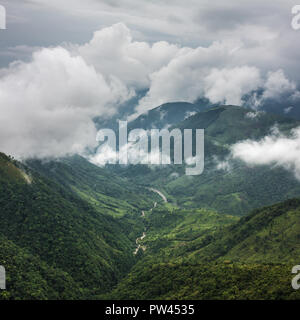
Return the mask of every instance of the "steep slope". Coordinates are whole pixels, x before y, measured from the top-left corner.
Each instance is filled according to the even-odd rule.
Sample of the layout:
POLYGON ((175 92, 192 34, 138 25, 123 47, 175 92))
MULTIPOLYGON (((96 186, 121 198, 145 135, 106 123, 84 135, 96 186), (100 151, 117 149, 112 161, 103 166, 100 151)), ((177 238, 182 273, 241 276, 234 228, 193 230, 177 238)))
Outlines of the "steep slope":
POLYGON ((242 219, 237 223, 221 231, 213 237, 209 245, 205 246, 196 253, 195 256, 199 254, 199 258, 210 256, 207 260, 221 260, 242 261, 246 263, 289 263, 293 265, 298 263, 298 259, 300 252, 299 240, 300 228, 300 199, 292 199, 275 205, 256 210, 242 219))
POLYGON ((164 245, 151 251, 137 264, 126 278, 109 294, 102 297, 107 298, 122 299, 126 297, 133 299, 300 299, 300 292, 291 288, 291 281, 293 277, 291 273, 292 267, 299 263, 300 200, 295 199, 257 210, 232 225, 212 230, 207 234, 203 233, 197 238, 187 242, 182 240, 175 245, 164 245))
POLYGON ((202 262, 222 261, 227 260, 246 263, 285 263, 296 264, 300 253, 299 239, 300 227, 300 199, 292 199, 281 203, 255 210, 246 216, 239 219, 235 217, 223 215, 202 209, 193 210, 170 209, 161 207, 146 215, 149 227, 148 236, 144 243, 149 246, 149 252, 163 259, 171 254, 173 261, 183 261, 187 263, 193 262, 197 263, 202 262), (157 245, 156 240, 160 241, 161 246, 157 245))
POLYGON ((8 181, 12 183, 21 183, 25 184, 26 183, 30 184, 32 181, 30 177, 25 171, 26 170, 19 162, 19 164, 10 157, 9 157, 2 153, 0 153, 0 179, 3 181, 8 181))
POLYGON ((204 209, 199 209, 185 210, 166 205, 164 206, 160 205, 149 212, 145 212, 145 218, 147 229, 147 237, 142 243, 148 247, 148 253, 159 253, 161 248, 165 248, 163 254, 174 256, 177 251, 185 250, 188 244, 201 237, 214 231, 222 226, 229 225, 237 221, 237 217, 222 214, 204 209))
MULTIPOLYGON (((24 259, 24 268, 20 270, 26 272, 26 252, 34 257, 33 267, 35 276, 40 278, 36 285, 40 290, 39 283, 43 285, 44 276, 46 265, 58 272, 59 277, 63 278, 60 273, 69 279, 69 284, 76 283, 75 291, 79 287, 79 297, 85 298, 110 289, 121 277, 125 275, 137 260, 132 254, 135 244, 135 239, 143 229, 143 224, 139 219, 140 213, 135 209, 117 219, 100 210, 96 210, 87 202, 81 199, 76 193, 53 180, 48 179, 25 166, 1 154, 0 197, 0 234, 4 242, 0 249, 0 264, 6 266, 6 262, 10 259, 7 255, 6 246, 12 244, 24 259), (30 177, 30 182, 22 175, 21 171, 30 177)), ((13 271, 9 275, 10 280, 8 284, 12 293, 18 292, 16 275, 13 271)), ((34 286, 32 291, 28 295, 34 295, 34 286)), ((22 277, 27 277, 25 272, 22 277)), ((14 261, 8 264, 13 265, 14 261)), ((49 293, 49 297, 54 295, 49 293)))
POLYGON ((213 263, 209 264, 164 263, 158 263, 153 260, 152 263, 136 266, 132 272, 109 294, 100 296, 101 299, 126 300, 207 300, 286 300, 300 299, 299 291, 293 290, 291 286, 291 266, 283 264, 281 265, 269 265, 255 264, 251 265, 243 264, 217 264, 213 263))
POLYGON ((183 175, 174 181, 170 181, 166 186, 166 191, 176 197, 180 194, 179 201, 181 205, 203 206, 230 214, 243 214, 253 209, 295 197, 300 195, 300 184, 291 173, 282 168, 265 166, 248 167, 244 163, 231 159, 227 160, 230 150, 230 146, 239 141, 246 139, 257 140, 270 133, 271 127, 276 126, 282 132, 287 133, 293 128, 299 126, 300 122, 290 119, 271 114, 263 113, 254 114, 241 107, 228 106, 213 109, 203 113, 199 113, 178 125, 181 129, 188 128, 194 129, 199 128, 205 128, 205 170, 201 176, 191 178, 183 175))
POLYGON ((124 178, 119 177, 115 174, 105 169, 96 166, 80 156, 74 156, 54 161, 49 161, 29 160, 25 163, 31 168, 50 179, 55 181, 65 188, 79 196, 84 200, 90 203, 94 208, 102 213, 107 213, 116 216, 122 216, 131 212, 136 212, 140 213, 140 211, 151 207, 152 203, 151 198, 156 199, 155 195, 146 188, 142 188, 124 178))
POLYGON ((58 268, 48 265, 37 256, 33 255, 30 251, 22 248, 18 246, 0 234, 0 261, 1 265, 5 265, 6 273, 6 291, 0 291, 0 300, 7 300, 11 299, 24 300, 43 300, 78 299, 82 297, 82 293, 80 287, 68 273, 58 268))

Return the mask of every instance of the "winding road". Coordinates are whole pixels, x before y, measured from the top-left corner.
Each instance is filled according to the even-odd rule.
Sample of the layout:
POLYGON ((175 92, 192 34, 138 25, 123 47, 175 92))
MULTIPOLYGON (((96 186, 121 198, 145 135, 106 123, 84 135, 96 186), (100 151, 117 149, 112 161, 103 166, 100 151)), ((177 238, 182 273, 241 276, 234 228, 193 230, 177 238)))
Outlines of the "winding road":
POLYGON ((163 193, 158 190, 153 188, 149 188, 149 190, 153 192, 158 194, 163 200, 166 204, 168 202, 166 197, 163 193))
MULTIPOLYGON (((146 236, 146 231, 145 233, 144 231, 142 236, 137 238, 136 241, 137 247, 133 254, 136 255, 141 248, 145 253, 146 249, 146 246, 141 246, 139 243, 139 241, 142 241, 146 236)), ((163 193, 158 190, 153 188, 149 188, 149 190, 153 192, 158 194, 162 199, 166 204, 168 202, 166 197, 163 193)), ((153 208, 150 209, 151 212, 157 206, 157 202, 155 202, 153 208)), ((145 218, 145 213, 146 212, 142 211, 142 217, 145 218)))

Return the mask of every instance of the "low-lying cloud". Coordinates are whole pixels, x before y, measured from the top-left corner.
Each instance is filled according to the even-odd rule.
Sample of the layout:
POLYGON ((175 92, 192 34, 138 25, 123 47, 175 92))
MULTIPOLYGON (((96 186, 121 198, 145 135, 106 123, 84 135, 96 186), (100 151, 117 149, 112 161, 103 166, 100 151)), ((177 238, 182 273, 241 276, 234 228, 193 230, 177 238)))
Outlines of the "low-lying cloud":
POLYGON ((281 133, 276 129, 269 135, 258 141, 250 140, 242 141, 232 146, 231 150, 233 158, 241 160, 250 165, 263 165, 280 166, 294 173, 295 177, 300 181, 300 127, 299 127, 292 130, 291 134, 288 136, 281 133))

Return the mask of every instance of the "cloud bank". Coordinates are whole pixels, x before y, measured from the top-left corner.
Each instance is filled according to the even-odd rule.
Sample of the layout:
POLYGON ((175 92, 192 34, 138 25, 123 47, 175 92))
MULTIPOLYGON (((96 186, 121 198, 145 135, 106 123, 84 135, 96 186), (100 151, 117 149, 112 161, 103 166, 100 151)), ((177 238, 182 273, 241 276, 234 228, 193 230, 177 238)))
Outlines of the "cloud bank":
POLYGON ((43 48, 33 52, 30 62, 15 62, 5 69, 0 69, 0 150, 21 158, 36 157, 60 157, 76 153, 84 153, 87 148, 96 147, 96 130, 92 119, 97 116, 108 117, 117 112, 121 104, 131 98, 140 90, 147 90, 147 94, 138 103, 134 117, 165 102, 178 101, 193 102, 199 98, 206 97, 213 103, 242 104, 242 97, 262 88, 264 95, 258 99, 268 99, 284 93, 295 96, 299 95, 295 80, 290 80, 283 69, 270 70, 266 66, 262 67, 253 57, 253 53, 261 53, 264 41, 274 42, 274 35, 267 32, 261 33, 259 38, 255 40, 250 31, 245 38, 225 38, 221 41, 215 41, 206 46, 190 47, 163 41, 151 43, 143 41, 135 41, 131 31, 124 23, 118 23, 97 31, 89 42, 82 44, 65 44, 61 47, 43 48))
POLYGON ((282 167, 294 173, 295 177, 300 181, 300 127, 293 129, 290 136, 283 135, 275 129, 271 134, 258 141, 246 140, 238 143, 232 146, 231 150, 233 158, 241 160, 250 165, 269 165, 282 167))
POLYGON ((44 49, 34 53, 31 63, 16 63, 11 65, 9 69, 3 70, 0 79, 0 150, 20 158, 37 157, 57 157, 84 152, 85 148, 95 146, 96 129, 92 120, 96 115, 109 116, 116 111, 115 105, 120 101, 126 100, 130 94, 124 86, 117 80, 106 81, 102 75, 96 72, 95 68, 87 64, 81 56, 73 56, 66 50, 62 48, 44 49))

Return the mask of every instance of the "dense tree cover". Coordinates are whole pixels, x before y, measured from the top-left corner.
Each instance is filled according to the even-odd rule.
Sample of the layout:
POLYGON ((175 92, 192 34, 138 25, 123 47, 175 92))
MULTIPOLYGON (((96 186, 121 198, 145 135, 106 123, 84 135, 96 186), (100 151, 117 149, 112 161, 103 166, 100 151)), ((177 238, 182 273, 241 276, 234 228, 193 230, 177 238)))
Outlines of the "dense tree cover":
POLYGON ((299 264, 300 200, 296 199, 255 210, 242 218, 217 212, 209 209, 181 208, 175 204, 159 201, 155 194, 132 184, 127 180, 110 174, 106 171, 88 164, 81 158, 65 159, 59 162, 49 162, 45 164, 35 161, 28 162, 30 168, 0 153, 0 265, 5 265, 7 272, 7 291, 0 291, 0 299, 170 299, 300 299, 299 292, 291 289, 291 270, 294 265, 299 264), (140 243, 147 248, 134 257, 135 241, 145 230, 147 235, 140 243), (141 217, 141 210, 145 210, 145 215, 141 217), (153 207, 154 200, 158 205, 153 207))
POLYGON ((294 199, 286 202, 256 210, 240 220, 229 225, 230 216, 227 221, 217 219, 218 214, 200 211, 189 214, 185 212, 186 219, 171 218, 176 213, 163 211, 159 216, 154 213, 152 218, 159 227, 149 232, 149 236, 144 242, 149 247, 148 254, 136 264, 127 277, 109 294, 100 297, 107 298, 122 299, 126 297, 132 299, 300 299, 300 292, 294 290, 291 286, 292 275, 291 271, 293 266, 299 264, 300 200, 294 199), (162 233, 160 240, 152 245, 152 240, 158 237, 162 233), (165 222, 166 216, 171 220, 170 227, 165 222), (176 219, 177 224, 171 223, 176 219), (190 229, 190 235, 186 231, 190 229))
MULTIPOLYGON (((0 179, 0 234, 2 238, 0 256, 0 263, 6 267, 6 260, 9 266, 7 270, 11 281, 9 291, 11 298, 21 297, 21 293, 18 292, 17 277, 27 277, 27 253, 35 258, 32 268, 29 263, 29 271, 35 274, 32 278, 32 292, 28 283, 28 293, 24 297, 44 297, 42 291, 39 296, 35 293, 43 282, 45 270, 49 267, 49 273, 57 272, 58 279, 66 274, 66 279, 71 283, 75 283, 74 292, 80 290, 80 294, 70 294, 70 298, 75 297, 85 298, 106 291, 130 270, 136 259, 132 253, 135 246, 135 239, 142 231, 144 227, 140 217, 140 211, 129 204, 127 210, 122 216, 117 218, 95 209, 70 189, 54 181, 46 178, 1 154, 0 161, 1 174, 0 179), (24 257, 24 266, 15 275, 14 261, 5 256, 8 253, 6 239, 18 250, 18 264, 24 257)), ((49 293, 49 297, 55 297, 55 293, 49 293)), ((66 297, 62 291, 60 297, 66 297)), ((114 182, 111 176, 112 185, 114 182)))
POLYGON ((74 280, 68 273, 56 267, 57 268, 48 265, 37 256, 34 256, 30 251, 17 246, 11 241, 0 234, 0 263, 5 266, 6 272, 6 291, 0 291, 0 300, 8 300, 12 299, 16 300, 33 299, 43 300, 72 299, 78 299, 84 296, 84 291, 74 280))
POLYGON ((162 253, 168 256, 173 255, 179 250, 185 250, 189 244, 205 235, 217 230, 222 226, 229 225, 238 220, 237 217, 219 214, 215 212, 204 209, 199 209, 185 210, 170 206, 158 206, 157 208, 146 214, 147 238, 144 239, 143 243, 150 248, 148 252, 160 253, 162 246, 167 249, 162 253))
POLYGON ((79 156, 72 156, 74 157, 65 158, 58 161, 52 161, 44 162, 37 160, 27 160, 27 165, 46 177, 57 182, 70 191, 73 191, 83 199, 91 204, 94 208, 102 213, 107 213, 116 216, 120 216, 136 209, 141 210, 151 207, 152 203, 151 199, 158 199, 155 195, 146 188, 142 188, 134 183, 130 183, 127 178, 122 178, 103 168, 98 167, 92 164, 85 159, 79 156))
POLYGON ((109 294, 98 296, 102 299, 130 299, 134 300, 151 299, 160 299, 183 300, 187 299, 202 300, 215 300, 224 299, 228 300, 237 299, 241 300, 260 299, 266 300, 283 299, 300 299, 300 292, 292 289, 291 284, 291 266, 283 264, 236 264, 220 263, 202 264, 180 263, 158 263, 153 260, 152 263, 148 263, 143 266, 139 264, 134 269, 118 287, 109 294))

